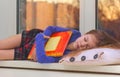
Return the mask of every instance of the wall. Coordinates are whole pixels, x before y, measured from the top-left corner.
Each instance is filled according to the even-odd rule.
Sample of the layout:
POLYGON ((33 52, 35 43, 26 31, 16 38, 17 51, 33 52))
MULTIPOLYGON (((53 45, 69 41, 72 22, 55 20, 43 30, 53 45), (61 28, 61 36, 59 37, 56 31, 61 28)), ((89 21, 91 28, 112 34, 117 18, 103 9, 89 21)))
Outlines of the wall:
POLYGON ((0 0, 0 39, 3 38, 5 38, 14 34, 16 34, 16 1, 18 0, 0 0))

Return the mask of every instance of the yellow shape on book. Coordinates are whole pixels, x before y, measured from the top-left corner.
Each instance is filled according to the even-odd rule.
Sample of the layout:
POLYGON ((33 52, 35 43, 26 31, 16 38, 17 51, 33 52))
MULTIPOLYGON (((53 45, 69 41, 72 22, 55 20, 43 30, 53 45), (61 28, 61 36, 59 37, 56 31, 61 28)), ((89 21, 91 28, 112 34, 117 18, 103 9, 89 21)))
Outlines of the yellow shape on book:
POLYGON ((46 42, 45 51, 52 51, 56 49, 58 45, 61 38, 61 36, 56 36, 58 37, 50 37, 47 43, 46 42))

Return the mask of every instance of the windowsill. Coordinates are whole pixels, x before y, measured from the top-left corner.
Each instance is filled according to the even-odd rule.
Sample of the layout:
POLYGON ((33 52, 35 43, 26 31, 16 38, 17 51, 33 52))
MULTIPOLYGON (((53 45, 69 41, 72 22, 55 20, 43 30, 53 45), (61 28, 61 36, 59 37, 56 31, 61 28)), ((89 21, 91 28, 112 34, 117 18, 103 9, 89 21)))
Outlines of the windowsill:
POLYGON ((111 74, 120 74, 120 65, 116 65, 106 66, 80 66, 76 65, 78 66, 74 65, 66 65, 55 63, 45 64, 41 64, 36 62, 28 61, 0 61, 0 68, 8 68, 23 69, 38 70, 45 70, 49 71, 47 70, 52 71, 59 71, 74 72, 83 72, 92 73, 96 73, 111 74))

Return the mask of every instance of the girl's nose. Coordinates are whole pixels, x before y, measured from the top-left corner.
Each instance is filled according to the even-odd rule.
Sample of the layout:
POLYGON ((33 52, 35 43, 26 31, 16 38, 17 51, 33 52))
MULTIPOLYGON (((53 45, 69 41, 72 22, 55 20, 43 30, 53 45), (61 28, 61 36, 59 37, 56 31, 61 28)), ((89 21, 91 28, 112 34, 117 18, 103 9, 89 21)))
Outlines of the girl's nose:
POLYGON ((85 47, 87 44, 87 42, 84 42, 80 44, 82 45, 80 46, 85 47))

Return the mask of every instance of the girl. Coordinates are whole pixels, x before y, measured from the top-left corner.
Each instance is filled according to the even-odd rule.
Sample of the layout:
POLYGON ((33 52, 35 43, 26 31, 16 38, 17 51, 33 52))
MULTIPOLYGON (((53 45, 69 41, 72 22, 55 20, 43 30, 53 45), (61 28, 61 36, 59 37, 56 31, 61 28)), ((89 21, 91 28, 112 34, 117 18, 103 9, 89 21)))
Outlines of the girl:
POLYGON ((35 61, 37 60, 38 62, 43 63, 47 63, 58 62, 62 57, 63 56, 59 57, 49 57, 45 55, 44 46, 48 39, 51 34, 55 32, 66 31, 71 30, 73 34, 72 35, 67 47, 64 54, 65 55, 72 51, 77 51, 79 50, 92 48, 102 46, 108 44, 110 44, 114 42, 118 42, 109 36, 109 35, 102 31, 96 30, 92 30, 81 36, 80 32, 76 30, 65 28, 63 28, 55 26, 49 26, 45 31, 37 30, 39 29, 34 29, 30 31, 23 31, 23 33, 21 34, 16 35, 6 39, 0 40, 0 59, 3 60, 8 60, 12 59, 19 60, 26 60, 31 49, 34 43, 36 43, 36 50, 34 51, 37 51, 33 53, 32 59, 35 61))

